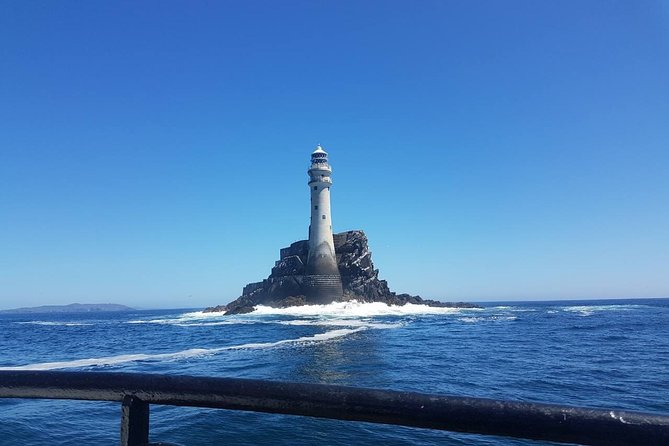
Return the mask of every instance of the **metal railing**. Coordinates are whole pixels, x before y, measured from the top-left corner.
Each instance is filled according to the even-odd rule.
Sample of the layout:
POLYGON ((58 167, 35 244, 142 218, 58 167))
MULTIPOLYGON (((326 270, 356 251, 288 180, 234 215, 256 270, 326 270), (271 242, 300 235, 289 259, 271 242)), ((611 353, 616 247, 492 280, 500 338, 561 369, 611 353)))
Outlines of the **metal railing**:
POLYGON ((669 416, 647 413, 440 395, 327 385, 241 379, 126 373, 30 371, 0 371, 0 398, 22 398, 114 401, 122 403, 121 430, 121 446, 145 445, 149 443, 149 404, 201 407, 274 413, 388 424, 478 434, 600 446, 642 445, 669 445, 669 416))

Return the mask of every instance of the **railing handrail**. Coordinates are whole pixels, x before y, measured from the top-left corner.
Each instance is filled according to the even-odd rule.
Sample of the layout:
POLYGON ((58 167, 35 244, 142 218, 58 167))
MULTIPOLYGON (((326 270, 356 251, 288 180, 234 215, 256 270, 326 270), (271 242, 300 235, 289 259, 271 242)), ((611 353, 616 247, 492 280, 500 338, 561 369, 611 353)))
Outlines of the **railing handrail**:
POLYGON ((599 446, 646 445, 669 444, 669 416, 660 414, 524 402, 510 401, 329 385, 247 379, 107 372, 23 371, 0 371, 0 398, 32 398, 113 401, 124 402, 124 410, 130 402, 145 404, 146 432, 148 437, 148 404, 202 407, 274 413, 389 424, 479 434, 599 446))

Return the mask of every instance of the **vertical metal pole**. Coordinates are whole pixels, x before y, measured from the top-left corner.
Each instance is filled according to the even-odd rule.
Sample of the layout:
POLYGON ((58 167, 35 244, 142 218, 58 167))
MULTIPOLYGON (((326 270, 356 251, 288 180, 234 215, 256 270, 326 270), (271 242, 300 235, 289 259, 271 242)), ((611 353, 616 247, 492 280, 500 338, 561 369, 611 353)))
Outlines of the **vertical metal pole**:
POLYGON ((120 446, 144 446, 148 445, 149 437, 149 404, 134 396, 127 395, 123 398, 122 405, 121 434, 120 446))

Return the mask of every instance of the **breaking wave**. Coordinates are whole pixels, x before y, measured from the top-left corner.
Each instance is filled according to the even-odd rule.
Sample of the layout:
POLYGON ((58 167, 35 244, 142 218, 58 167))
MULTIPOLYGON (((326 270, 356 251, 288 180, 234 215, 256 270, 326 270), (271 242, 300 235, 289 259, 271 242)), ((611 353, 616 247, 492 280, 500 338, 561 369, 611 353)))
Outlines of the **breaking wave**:
POLYGON ((388 305, 382 302, 362 303, 354 300, 346 302, 336 302, 325 305, 308 305, 284 308, 276 308, 260 305, 256 306, 254 311, 250 314, 254 316, 263 315, 281 315, 301 317, 325 317, 323 316, 334 317, 365 318, 379 316, 399 316, 422 315, 446 315, 457 314, 463 311, 475 311, 478 309, 470 309, 442 307, 432 307, 425 305, 408 304, 400 306, 394 305, 388 305))

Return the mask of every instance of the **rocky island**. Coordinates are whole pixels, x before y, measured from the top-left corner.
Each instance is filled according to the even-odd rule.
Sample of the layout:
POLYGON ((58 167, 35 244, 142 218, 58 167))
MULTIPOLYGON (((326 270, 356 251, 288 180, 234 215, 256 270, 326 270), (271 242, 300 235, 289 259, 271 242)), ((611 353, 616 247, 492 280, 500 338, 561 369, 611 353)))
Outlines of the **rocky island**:
POLYGON ((204 312, 224 312, 228 314, 250 313, 258 305, 280 307, 320 304, 355 300, 359 302, 381 302, 392 305, 418 304, 441 307, 473 308, 478 306, 466 303, 446 303, 433 300, 425 300, 418 296, 394 293, 390 290, 386 281, 378 279, 379 272, 373 265, 366 235, 363 231, 357 230, 333 234, 332 229, 330 194, 332 169, 328 160, 328 154, 319 144, 311 156, 311 163, 308 170, 310 197, 310 220, 308 240, 298 241, 280 250, 280 259, 276 261, 269 277, 261 282, 252 283, 245 286, 240 297, 229 304, 206 308, 204 312))
MULTIPOLYGON (((477 308, 477 305, 462 302, 452 303, 423 299, 419 296, 395 293, 390 290, 387 281, 379 279, 379 270, 374 267, 368 245, 368 239, 361 229, 334 234, 333 238, 337 264, 341 278, 343 293, 338 301, 381 302, 391 305, 418 304, 440 307, 477 308)), ((262 305, 281 308, 285 307, 309 304, 305 293, 308 277, 306 269, 309 245, 307 240, 300 240, 280 250, 280 258, 272 269, 270 276, 263 281, 249 284, 244 287, 241 296, 227 305, 222 305, 205 309, 204 312, 219 312, 223 311, 227 314, 238 314, 252 312, 256 305, 262 305)))

